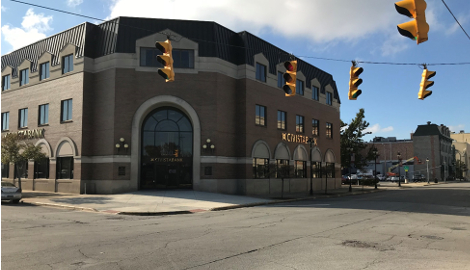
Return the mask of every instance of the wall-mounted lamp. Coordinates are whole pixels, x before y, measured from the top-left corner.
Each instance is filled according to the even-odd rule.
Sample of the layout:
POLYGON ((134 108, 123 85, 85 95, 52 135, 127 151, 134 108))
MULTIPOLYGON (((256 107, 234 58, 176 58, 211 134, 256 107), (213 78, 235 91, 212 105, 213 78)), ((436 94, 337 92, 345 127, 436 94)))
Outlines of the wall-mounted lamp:
POLYGON ((209 149, 212 151, 215 149, 215 145, 211 143, 211 139, 208 138, 206 141, 206 143, 202 145, 202 147, 204 150, 209 149))
POLYGON ((124 148, 126 151, 129 147, 129 146, 126 142, 125 144, 125 140, 124 138, 120 138, 119 142, 115 144, 115 146, 118 150, 118 151, 122 148, 124 148))

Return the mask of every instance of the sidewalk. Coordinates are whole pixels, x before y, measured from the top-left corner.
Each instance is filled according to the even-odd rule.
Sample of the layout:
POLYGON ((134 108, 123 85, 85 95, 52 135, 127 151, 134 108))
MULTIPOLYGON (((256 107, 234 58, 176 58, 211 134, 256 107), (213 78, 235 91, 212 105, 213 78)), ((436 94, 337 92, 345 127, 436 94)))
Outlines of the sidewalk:
MULTIPOLYGON (((433 181, 428 184, 427 182, 419 182, 413 183, 415 182, 407 183, 401 182, 401 187, 404 188, 422 187, 426 186, 443 185, 441 184, 457 183, 462 182, 464 181, 453 180, 451 181, 444 181, 436 183, 433 181)), ((383 187, 398 187, 398 182, 393 182, 395 183, 389 182, 380 182, 380 186, 383 187)))
POLYGON ((24 191, 22 202, 42 206, 58 207, 86 211, 114 214, 133 215, 160 215, 183 214, 211 211, 216 211, 270 204, 293 201, 353 195, 375 192, 384 190, 376 190, 372 187, 365 187, 359 186, 353 187, 353 192, 348 192, 348 187, 345 186, 340 189, 328 191, 328 194, 317 192, 312 196, 298 198, 282 199, 271 199, 213 193, 189 190, 181 190, 139 191, 122 194, 102 194, 84 195, 57 193, 53 193, 30 191, 24 191))

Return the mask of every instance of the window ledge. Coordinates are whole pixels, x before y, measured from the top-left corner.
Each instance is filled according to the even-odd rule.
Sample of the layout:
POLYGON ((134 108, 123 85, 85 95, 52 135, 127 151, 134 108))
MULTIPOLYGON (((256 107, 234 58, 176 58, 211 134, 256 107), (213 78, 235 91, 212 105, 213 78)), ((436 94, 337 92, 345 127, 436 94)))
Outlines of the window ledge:
POLYGON ((21 130, 28 129, 28 126, 23 126, 25 127, 19 127, 18 130, 21 130))
POLYGON ((67 120, 59 122, 62 124, 71 123, 74 121, 72 120, 67 120))
POLYGON ((48 123, 47 123, 45 124, 39 124, 38 127, 50 126, 49 125, 48 123))
POLYGON ((5 130, 0 131, 2 132, 9 132, 11 130, 7 129, 5 130))

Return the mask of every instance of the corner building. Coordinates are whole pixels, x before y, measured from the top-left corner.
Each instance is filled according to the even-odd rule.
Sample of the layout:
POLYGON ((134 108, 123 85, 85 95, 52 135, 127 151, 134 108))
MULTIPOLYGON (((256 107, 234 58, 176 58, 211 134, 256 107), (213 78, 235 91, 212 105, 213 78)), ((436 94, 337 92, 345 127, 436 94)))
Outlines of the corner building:
POLYGON ((48 158, 43 161, 24 164, 2 164, 2 179, 15 182, 18 174, 22 177, 23 189, 80 193, 117 193, 146 189, 186 188, 203 191, 256 196, 277 196, 281 194, 308 194, 311 186, 314 191, 340 187, 340 102, 335 82, 331 75, 301 60, 298 61, 297 84, 297 96, 285 97, 282 87, 283 63, 291 58, 288 53, 247 32, 236 33, 214 22, 119 17, 98 25, 85 23, 15 51, 2 57, 2 136, 8 133, 19 133, 21 138, 41 146, 48 158), (155 48, 155 41, 165 41, 169 35, 172 41, 175 72, 175 81, 168 83, 156 72, 161 66, 156 60, 156 56, 162 53, 155 48))

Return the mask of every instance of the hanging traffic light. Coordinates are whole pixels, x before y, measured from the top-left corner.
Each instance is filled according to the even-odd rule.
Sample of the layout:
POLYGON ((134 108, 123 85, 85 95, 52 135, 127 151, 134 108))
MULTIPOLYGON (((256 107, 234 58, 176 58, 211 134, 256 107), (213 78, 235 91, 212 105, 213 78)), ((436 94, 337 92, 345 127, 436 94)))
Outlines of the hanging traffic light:
POLYGON ((167 80, 166 81, 166 82, 170 82, 174 81, 175 74, 173 69, 173 65, 172 48, 171 42, 168 38, 166 41, 162 42, 157 41, 154 46, 159 50, 163 52, 163 55, 158 55, 157 57, 157 61, 163 64, 164 67, 159 69, 157 73, 167 80))
POLYGON ((427 24, 425 14, 425 10, 427 6, 425 0, 404 0, 395 3, 395 7, 398 13, 415 19, 411 21, 397 25, 398 32, 402 35, 411 39, 416 40, 417 44, 419 44, 428 40, 429 25, 427 24))
POLYGON ((297 64, 297 60, 291 60, 293 61, 288 61, 284 63, 284 65, 286 69, 286 71, 283 76, 285 80, 285 86, 284 84, 283 89, 285 92, 285 96, 295 96, 296 92, 296 80, 297 64))
POLYGON ((432 91, 425 90, 428 88, 434 85, 434 81, 428 81, 428 80, 436 75, 436 72, 434 71, 428 71, 427 68, 425 68, 422 74, 422 80, 420 84, 420 89, 418 94, 418 98, 422 100, 432 94, 432 91))
POLYGON ((350 71, 349 89, 348 96, 349 100, 356 100, 358 96, 363 92, 357 88, 361 83, 362 85, 363 80, 358 78, 359 75, 363 72, 363 68, 361 67, 356 67, 356 63, 354 61, 350 71))

